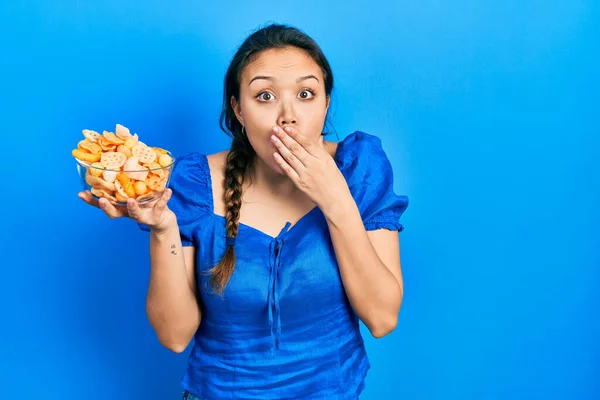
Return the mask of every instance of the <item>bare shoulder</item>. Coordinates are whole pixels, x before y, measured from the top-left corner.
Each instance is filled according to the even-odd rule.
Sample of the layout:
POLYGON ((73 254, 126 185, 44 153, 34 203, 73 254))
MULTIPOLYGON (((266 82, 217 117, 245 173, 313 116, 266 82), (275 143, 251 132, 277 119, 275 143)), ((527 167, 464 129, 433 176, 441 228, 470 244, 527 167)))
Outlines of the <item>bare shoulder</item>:
POLYGON ((221 171, 225 169, 225 165, 227 157, 229 150, 225 150, 220 152, 207 155, 207 159, 210 167, 213 170, 217 171, 221 171))
POLYGON ((229 150, 225 150, 214 154, 207 155, 207 159, 210 171, 212 186, 212 190, 214 202, 213 206, 214 208, 214 212, 219 215, 223 215, 225 210, 224 202, 222 200, 224 192, 225 171, 226 167, 227 157, 229 150))
POLYGON ((213 182, 220 182, 224 180, 227 157, 229 150, 225 150, 217 153, 207 155, 207 159, 211 175, 213 182))

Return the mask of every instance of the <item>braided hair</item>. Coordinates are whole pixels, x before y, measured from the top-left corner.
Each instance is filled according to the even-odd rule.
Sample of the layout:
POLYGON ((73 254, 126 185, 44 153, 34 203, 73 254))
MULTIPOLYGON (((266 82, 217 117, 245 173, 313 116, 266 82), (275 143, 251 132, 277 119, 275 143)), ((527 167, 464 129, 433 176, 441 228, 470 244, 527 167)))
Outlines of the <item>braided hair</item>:
MULTIPOLYGON (((248 139, 243 126, 238 119, 233 105, 239 105, 240 97, 240 83, 243 69, 261 53, 266 50, 293 47, 303 50, 317 63, 323 72, 326 96, 330 95, 333 88, 333 77, 330 65, 318 44, 309 36, 296 28, 287 25, 271 24, 255 31, 240 45, 227 70, 224 81, 223 103, 220 118, 221 129, 232 138, 231 148, 228 154, 225 171, 224 201, 226 208, 225 214, 227 238, 233 240, 238 236, 240 212, 242 204, 244 180, 249 170, 253 165, 256 154, 248 139)), ((236 258, 233 243, 228 241, 224 256, 217 265, 207 272, 212 275, 210 282, 212 290, 219 295, 223 292, 234 271, 236 258)))

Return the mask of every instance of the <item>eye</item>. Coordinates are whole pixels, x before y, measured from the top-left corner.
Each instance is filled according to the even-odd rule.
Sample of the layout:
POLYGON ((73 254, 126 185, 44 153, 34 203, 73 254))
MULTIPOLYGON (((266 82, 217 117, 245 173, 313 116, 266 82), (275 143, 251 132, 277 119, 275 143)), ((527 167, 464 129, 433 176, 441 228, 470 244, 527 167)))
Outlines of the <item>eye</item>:
POLYGON ((255 97, 261 101, 270 101, 273 97, 273 95, 268 92, 261 92, 255 97))
POLYGON ((309 99, 313 97, 315 93, 314 92, 314 91, 309 89, 305 89, 299 93, 299 97, 302 99, 309 99))

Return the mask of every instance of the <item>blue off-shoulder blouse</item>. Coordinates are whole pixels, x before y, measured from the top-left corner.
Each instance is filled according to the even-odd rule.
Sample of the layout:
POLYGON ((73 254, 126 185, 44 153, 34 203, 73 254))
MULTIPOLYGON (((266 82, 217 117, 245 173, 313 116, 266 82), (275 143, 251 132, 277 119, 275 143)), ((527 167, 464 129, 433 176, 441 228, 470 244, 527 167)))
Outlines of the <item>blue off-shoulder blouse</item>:
MULTIPOLYGON (((357 399, 364 388, 364 383, 370 364, 359 328, 359 320, 352 308, 345 293, 325 217, 317 206, 292 225, 289 221, 275 238, 247 225, 240 224, 235 250, 237 259, 234 272, 223 294, 217 297, 210 289, 210 276, 205 272, 218 263, 226 249, 225 218, 214 213, 211 177, 206 155, 194 152, 185 154, 176 161, 169 185, 173 192, 169 207, 176 214, 183 245, 196 247, 196 269, 203 313, 181 382, 182 387, 203 400, 244 399, 328 399, 357 399)), ((393 170, 378 137, 357 130, 339 142, 335 161, 346 180, 359 209, 366 230, 384 229, 403 231, 400 219, 408 204, 408 196, 395 194, 393 187, 393 170)))

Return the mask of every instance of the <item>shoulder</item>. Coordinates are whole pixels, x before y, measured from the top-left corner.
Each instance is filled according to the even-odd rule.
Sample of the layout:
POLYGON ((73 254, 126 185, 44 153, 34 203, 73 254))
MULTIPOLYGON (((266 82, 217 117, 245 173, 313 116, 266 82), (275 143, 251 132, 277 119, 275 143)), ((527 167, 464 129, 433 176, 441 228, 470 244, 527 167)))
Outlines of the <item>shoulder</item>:
POLYGON ((188 152, 176 156, 171 175, 170 183, 186 186, 205 182, 207 178, 208 170, 207 156, 205 154, 198 152, 188 152))
POLYGON ((380 137, 375 134, 357 130, 347 135, 347 136, 339 142, 339 150, 343 149, 347 151, 355 150, 363 148, 366 146, 381 146, 382 141, 380 137))
POLYGON ((173 170, 173 172, 177 172, 179 173, 185 170, 186 172, 192 169, 201 169, 206 161, 206 155, 202 153, 195 151, 186 152, 176 155, 173 170))
POLYGON ((228 150, 223 151, 207 155, 206 158, 210 173, 214 182, 220 181, 224 179, 226 166, 227 162, 227 157, 230 151, 228 150))
POLYGON ((206 156, 210 165, 218 165, 222 163, 224 164, 226 161, 228 153, 229 155, 229 150, 226 150, 215 153, 206 155, 206 156))
POLYGON ((225 169, 227 154, 230 152, 227 150, 216 153, 208 154, 197 152, 187 152, 176 158, 173 173, 174 177, 183 177, 195 179, 203 178, 207 179, 212 171, 216 174, 222 173, 225 169))
POLYGON ((199 210, 210 210, 211 206, 211 183, 210 172, 207 155, 199 152, 188 152, 175 156, 175 160, 168 183, 168 187, 172 190, 172 196, 168 206, 177 214, 179 220, 181 218, 187 219, 187 217, 195 214, 199 210))
POLYGON ((383 228, 395 230, 403 230, 403 225, 399 223, 400 217, 408 206, 408 196, 395 193, 394 186, 402 186, 401 182, 395 182, 393 168, 384 148, 382 139, 375 135, 360 131, 356 131, 340 142, 336 156, 339 167, 346 179, 352 195, 356 201, 368 231, 383 228))
POLYGON ((339 142, 335 156, 336 163, 346 178, 351 183, 369 183, 364 180, 370 176, 375 175, 387 174, 392 172, 392 167, 383 145, 382 139, 376 135, 360 131, 355 131, 339 142))

